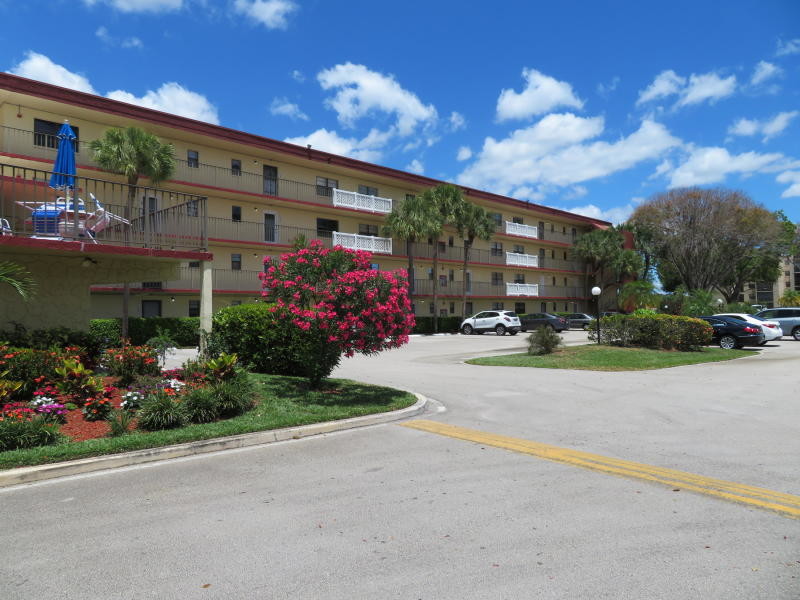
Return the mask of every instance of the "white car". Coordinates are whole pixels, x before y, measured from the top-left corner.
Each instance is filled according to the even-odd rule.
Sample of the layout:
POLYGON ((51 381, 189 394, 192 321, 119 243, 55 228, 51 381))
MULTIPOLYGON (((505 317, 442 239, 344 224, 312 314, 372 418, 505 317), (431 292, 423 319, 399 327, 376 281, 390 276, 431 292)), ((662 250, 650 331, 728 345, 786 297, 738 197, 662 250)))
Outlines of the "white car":
POLYGON ((780 323, 776 321, 769 320, 743 313, 721 313, 714 316, 728 316, 751 324, 760 326, 764 332, 765 340, 761 345, 773 340, 780 339, 783 335, 780 323))
POLYGON ((517 334, 521 328, 520 318, 513 311, 499 310, 491 310, 489 311, 484 311, 466 319, 461 323, 460 330, 463 334, 468 335, 474 333, 481 334, 488 331, 493 331, 498 335, 503 335, 507 332, 512 336, 517 334))

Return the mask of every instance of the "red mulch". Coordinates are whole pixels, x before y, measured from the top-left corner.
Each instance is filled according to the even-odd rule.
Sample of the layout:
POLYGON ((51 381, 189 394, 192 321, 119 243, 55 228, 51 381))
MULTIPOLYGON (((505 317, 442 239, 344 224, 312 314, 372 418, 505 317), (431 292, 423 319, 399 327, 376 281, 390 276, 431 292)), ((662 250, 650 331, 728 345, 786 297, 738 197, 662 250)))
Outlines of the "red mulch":
MULTIPOLYGON (((66 412, 66 423, 60 427, 60 432, 70 437, 72 441, 81 441, 98 438, 106 437, 110 430, 110 426, 108 422, 104 420, 96 421, 86 421, 84 418, 80 408, 66 412)), ((121 394, 118 389, 111 397, 112 403, 115 409, 119 409, 121 402, 121 394)), ((114 385, 117 378, 106 377, 104 380, 105 385, 114 385)), ((132 423, 131 428, 135 425, 132 423)))

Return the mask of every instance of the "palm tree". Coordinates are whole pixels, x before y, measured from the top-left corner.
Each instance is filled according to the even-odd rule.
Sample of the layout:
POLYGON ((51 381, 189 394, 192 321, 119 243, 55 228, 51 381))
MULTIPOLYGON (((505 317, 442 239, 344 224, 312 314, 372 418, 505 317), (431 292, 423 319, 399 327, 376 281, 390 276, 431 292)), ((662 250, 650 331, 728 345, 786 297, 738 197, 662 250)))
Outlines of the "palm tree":
POLYGON ((387 217, 383 229, 383 235, 397 238, 405 241, 408 260, 409 298, 413 303, 414 283, 414 251, 413 244, 418 241, 434 234, 432 226, 436 219, 436 215, 432 212, 430 203, 424 201, 422 197, 410 195, 402 203, 395 207, 387 217))
POLYGON ((456 229, 464 242, 462 297, 462 316, 466 319, 467 271, 470 251, 476 238, 488 241, 495 231, 495 222, 484 208, 470 202, 465 202, 456 215, 455 222, 456 229))
MULTIPOLYGON (((573 256, 587 263, 588 274, 592 277, 594 284, 601 288, 601 292, 610 287, 618 284, 626 277, 634 275, 639 272, 642 267, 642 259, 636 252, 623 248, 624 237, 616 228, 612 227, 607 229, 598 229, 585 234, 579 237, 572 249, 573 256)), ((598 296, 598 309, 600 299, 598 296)))
MULTIPOLYGON (((125 176, 129 187, 125 217, 130 220, 137 193, 136 187, 140 175, 148 176, 153 186, 171 177, 175 169, 174 148, 171 144, 162 143, 156 136, 136 127, 129 127, 125 129, 115 128, 106 130, 103 138, 91 141, 90 146, 95 160, 101 168, 125 176)), ((128 328, 130 285, 126 281, 123 285, 123 298, 121 334, 123 338, 128 338, 128 328)), ((126 240, 129 233, 126 229, 126 240)))
POLYGON ((12 286, 21 297, 25 300, 29 299, 35 292, 36 284, 29 271, 22 266, 16 263, 8 261, 4 261, 0 263, 0 284, 6 284, 12 286))
POLYGON ((655 287, 652 282, 644 280, 634 280, 626 283, 620 288, 617 300, 620 308, 627 311, 631 311, 642 308, 657 308, 659 305, 659 298, 655 291, 655 287))
POLYGON ((451 184, 441 184, 423 192, 423 201, 430 205, 435 217, 431 224, 432 237, 434 242, 433 261, 433 304, 434 308, 433 329, 434 334, 438 332, 438 313, 437 309, 438 297, 438 273, 439 251, 439 238, 443 233, 445 225, 455 223, 456 215, 461 212, 465 201, 462 191, 459 187, 451 184))

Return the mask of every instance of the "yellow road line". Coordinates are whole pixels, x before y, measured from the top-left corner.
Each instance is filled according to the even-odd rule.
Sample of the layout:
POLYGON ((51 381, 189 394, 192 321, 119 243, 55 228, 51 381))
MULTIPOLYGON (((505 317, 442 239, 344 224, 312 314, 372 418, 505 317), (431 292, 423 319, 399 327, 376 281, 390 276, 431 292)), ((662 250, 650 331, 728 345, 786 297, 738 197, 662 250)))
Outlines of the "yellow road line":
POLYGON ((553 461, 616 475, 640 479, 663 484, 769 510, 791 518, 800 518, 800 496, 733 482, 711 478, 700 475, 608 457, 526 440, 488 433, 427 420, 415 420, 400 424, 406 427, 526 454, 553 461))

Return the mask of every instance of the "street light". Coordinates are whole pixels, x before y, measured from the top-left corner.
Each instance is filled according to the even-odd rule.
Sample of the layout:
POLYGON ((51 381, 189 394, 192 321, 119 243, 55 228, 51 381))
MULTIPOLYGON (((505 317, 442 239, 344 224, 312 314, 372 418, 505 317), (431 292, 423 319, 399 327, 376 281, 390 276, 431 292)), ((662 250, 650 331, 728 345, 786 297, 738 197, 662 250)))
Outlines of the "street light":
POLYGON ((721 311, 724 302, 722 298, 718 298, 717 301, 719 311, 720 309, 721 311))
POLYGON ((591 294, 595 297, 596 303, 596 327, 597 341, 600 345, 600 313, 599 298, 602 291, 600 287, 594 286, 591 290, 591 294))

